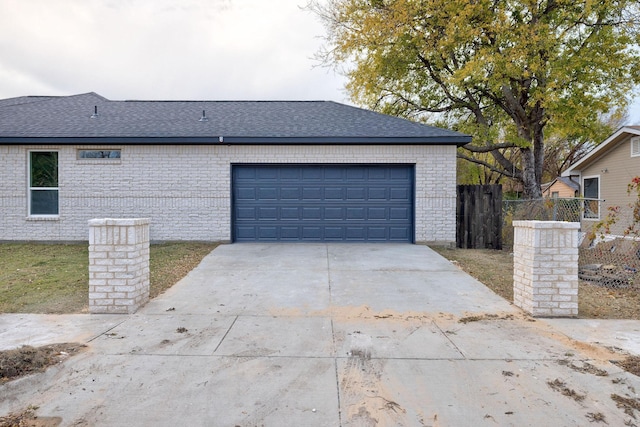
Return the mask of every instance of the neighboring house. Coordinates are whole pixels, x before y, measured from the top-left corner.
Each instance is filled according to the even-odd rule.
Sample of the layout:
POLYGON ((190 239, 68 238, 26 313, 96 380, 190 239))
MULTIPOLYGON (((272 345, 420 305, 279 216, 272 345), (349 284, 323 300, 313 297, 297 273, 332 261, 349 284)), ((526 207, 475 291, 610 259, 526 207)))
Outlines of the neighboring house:
POLYGON ((30 240, 75 241, 88 240, 88 220, 94 218, 151 218, 151 240, 248 241, 375 241, 455 243, 456 179, 456 147, 470 142, 470 136, 333 102, 317 101, 110 101, 94 93, 63 97, 21 97, 0 101, 0 241, 30 240))
POLYGON ((569 177, 557 177, 552 181, 542 185, 542 191, 543 197, 552 198, 571 198, 578 197, 580 193, 580 187, 578 182, 574 181, 569 177))
POLYGON ((582 231, 589 231, 595 223, 607 216, 609 206, 619 206, 623 208, 618 224, 611 230, 613 234, 621 234, 624 227, 630 224, 630 210, 626 207, 634 200, 627 192, 627 186, 635 176, 640 175, 640 126, 628 126, 620 129, 595 148, 563 173, 563 177, 570 177, 581 184, 582 196, 594 200, 585 202, 585 208, 582 219, 582 231))

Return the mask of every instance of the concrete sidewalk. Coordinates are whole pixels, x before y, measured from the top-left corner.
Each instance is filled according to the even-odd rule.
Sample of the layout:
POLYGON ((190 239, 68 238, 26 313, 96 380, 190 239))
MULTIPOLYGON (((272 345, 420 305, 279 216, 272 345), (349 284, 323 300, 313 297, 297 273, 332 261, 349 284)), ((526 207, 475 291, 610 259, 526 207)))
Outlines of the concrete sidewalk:
POLYGON ((603 348, 609 346, 637 350, 639 322, 617 323, 615 335, 594 335, 606 324, 579 320, 530 321, 520 311, 425 246, 411 245, 293 244, 239 244, 219 246, 186 278, 132 316, 62 316, 0 315, 0 346, 81 340, 90 344, 89 350, 46 372, 0 386, 0 415, 36 404, 38 416, 60 417, 63 425, 341 426, 586 425, 600 413, 610 425, 622 425, 632 418, 610 398, 614 394, 635 399, 640 380, 607 362, 617 356, 603 348), (598 376, 594 366, 606 370, 609 376, 598 376), (582 398, 571 398, 569 389, 582 398), (575 334, 583 343, 570 339, 575 334))

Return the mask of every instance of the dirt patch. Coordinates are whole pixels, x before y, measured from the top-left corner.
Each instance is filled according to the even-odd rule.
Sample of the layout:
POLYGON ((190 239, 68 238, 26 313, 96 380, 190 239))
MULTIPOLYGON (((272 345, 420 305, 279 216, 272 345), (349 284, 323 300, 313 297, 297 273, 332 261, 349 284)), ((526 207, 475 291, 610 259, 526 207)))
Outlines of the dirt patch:
POLYGON ((607 371, 603 369, 597 367, 587 362, 582 362, 582 366, 578 366, 567 360, 563 359, 558 361, 559 365, 566 366, 577 372, 590 374, 598 376, 607 376, 609 375, 607 371))
POLYGON ((614 361, 615 364, 633 375, 640 376, 640 356, 630 356, 625 359, 620 361, 614 361))
POLYGON ((0 384, 32 373, 45 371, 48 367, 59 363, 73 355, 77 354, 85 349, 87 345, 75 343, 58 343, 39 347, 25 346, 15 349, 0 351, 0 384))
POLYGON ((635 411, 640 411, 640 399, 634 398, 624 397, 616 394, 612 394, 611 399, 616 402, 618 408, 623 409, 625 413, 635 419, 635 411))
POLYGON ((599 413, 587 413, 586 418, 591 422, 602 422, 606 424, 609 424, 606 422, 606 418, 604 414, 597 412, 599 413))
POLYGON ((12 413, 4 417, 0 417, 0 427, 56 427, 60 425, 63 419, 59 417, 38 417, 34 412, 39 408, 35 407, 30 407, 25 410, 18 413, 12 413))
POLYGON ((355 348, 350 351, 341 375, 340 389, 345 401, 345 415, 348 421, 356 425, 406 425, 408 421, 406 417, 406 411, 401 404, 393 400, 391 392, 386 387, 383 380, 384 361, 371 359, 371 353, 369 349, 355 348))
POLYGON ((548 381, 547 383, 549 387, 555 391, 559 392, 563 395, 568 397, 576 401, 576 402, 580 402, 584 400, 586 396, 578 393, 574 390, 568 387, 563 381, 559 379, 555 379, 554 381, 548 381))
POLYGON ((473 322, 481 321, 486 320, 514 320, 515 316, 511 314, 501 316, 496 314, 486 314, 482 315, 477 315, 464 317, 459 319, 458 322, 465 324, 473 322))

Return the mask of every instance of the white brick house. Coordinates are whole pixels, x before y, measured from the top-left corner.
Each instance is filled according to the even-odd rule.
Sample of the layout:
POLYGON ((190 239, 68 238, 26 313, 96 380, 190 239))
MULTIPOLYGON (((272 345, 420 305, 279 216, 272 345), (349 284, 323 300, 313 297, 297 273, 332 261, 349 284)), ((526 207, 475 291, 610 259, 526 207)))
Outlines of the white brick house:
POLYGON ((471 141, 469 136, 331 102, 307 101, 184 101, 109 101, 93 93, 67 97, 23 97, 0 101, 0 241, 80 241, 88 239, 87 221, 93 218, 151 218, 151 240, 247 241, 254 240, 277 241, 397 241, 450 243, 455 241, 456 174, 456 147, 471 141))

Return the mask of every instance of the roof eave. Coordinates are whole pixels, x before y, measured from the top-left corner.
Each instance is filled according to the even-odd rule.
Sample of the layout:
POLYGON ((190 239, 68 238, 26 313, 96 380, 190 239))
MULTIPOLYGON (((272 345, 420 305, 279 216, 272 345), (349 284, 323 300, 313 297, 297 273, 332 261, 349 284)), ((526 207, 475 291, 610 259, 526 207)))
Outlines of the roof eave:
POLYGON ((213 145, 218 144, 255 145, 399 145, 452 145, 461 146, 471 142, 471 137, 466 135, 427 137, 297 137, 249 137, 220 135, 199 137, 189 136, 181 137, 177 136, 165 137, 35 137, 14 137, 6 136, 0 137, 0 144, 9 145, 23 145, 27 144, 50 145, 97 145, 110 144, 133 145, 213 145))
POLYGON ((597 158, 598 156, 607 151, 609 146, 618 142, 620 138, 623 134, 634 135, 640 135, 640 128, 627 126, 619 129, 604 141, 592 150, 589 153, 572 165, 560 175, 564 177, 569 177, 572 175, 579 175, 582 167, 597 158))

